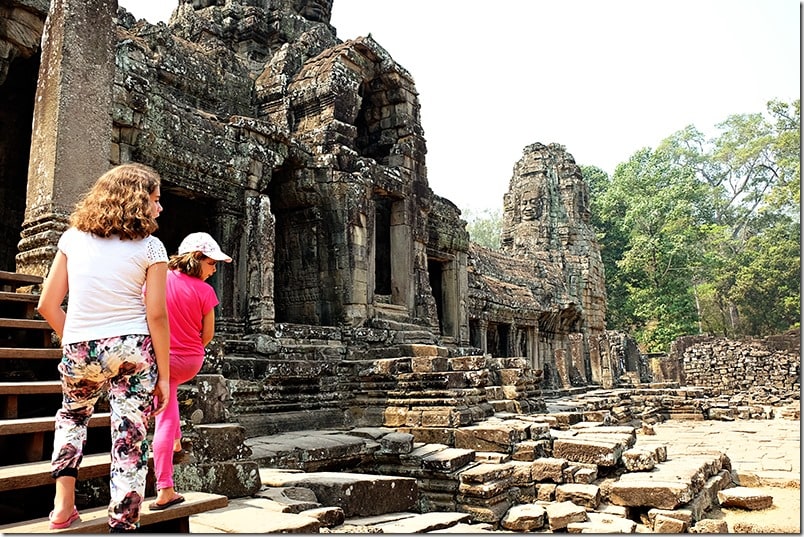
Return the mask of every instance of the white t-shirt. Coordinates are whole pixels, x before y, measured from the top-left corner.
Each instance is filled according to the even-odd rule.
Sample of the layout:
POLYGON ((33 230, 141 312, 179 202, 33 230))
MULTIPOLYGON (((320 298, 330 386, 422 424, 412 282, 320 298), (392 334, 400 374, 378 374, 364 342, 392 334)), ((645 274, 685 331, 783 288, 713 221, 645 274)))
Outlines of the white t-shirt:
POLYGON ((63 234, 58 243, 58 249, 67 256, 67 267, 69 292, 68 305, 62 343, 67 344, 126 335, 149 334, 143 292, 148 266, 158 262, 167 262, 168 258, 164 245, 159 239, 153 236, 135 240, 122 240, 117 237, 101 238, 71 227, 63 234))

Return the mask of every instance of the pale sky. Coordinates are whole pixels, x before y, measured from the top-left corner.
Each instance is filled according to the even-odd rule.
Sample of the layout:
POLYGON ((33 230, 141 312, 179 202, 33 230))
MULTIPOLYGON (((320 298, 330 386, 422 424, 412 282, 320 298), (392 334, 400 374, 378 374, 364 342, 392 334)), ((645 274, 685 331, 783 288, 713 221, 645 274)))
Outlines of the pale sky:
MULTIPOLYGON (((434 192, 466 210, 500 209, 515 165, 525 147, 535 142, 563 144, 579 165, 595 165, 610 173, 642 147, 655 148, 661 140, 691 124, 708 135, 715 135, 715 124, 733 114, 765 112, 768 100, 792 101, 801 97, 801 4, 792 0, 548 0, 335 0, 331 22, 342 41, 369 34, 414 77, 421 107, 421 119, 427 146, 428 181, 434 192)), ((150 22, 167 21, 177 0, 118 0, 131 13, 150 22)))

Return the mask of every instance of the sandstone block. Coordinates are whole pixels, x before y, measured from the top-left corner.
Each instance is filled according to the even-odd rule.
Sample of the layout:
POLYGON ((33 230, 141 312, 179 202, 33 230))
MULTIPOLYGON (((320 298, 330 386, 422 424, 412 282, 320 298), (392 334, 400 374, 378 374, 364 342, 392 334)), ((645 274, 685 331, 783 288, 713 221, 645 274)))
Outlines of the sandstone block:
POLYGON ((549 481, 556 483, 563 483, 563 471, 567 466, 567 460, 559 458, 547 457, 535 460, 532 465, 532 477, 534 482, 549 481))
POLYGON ((505 453, 512 453, 514 445, 527 439, 527 432, 519 428, 508 426, 504 424, 487 424, 483 425, 462 428, 455 431, 455 448, 472 449, 476 451, 493 451, 505 453))
POLYGON ((577 522, 585 522, 589 519, 585 508, 568 501, 562 502, 555 502, 548 505, 546 511, 549 529, 553 531, 566 528, 570 523, 577 522))
POLYGON ((591 463, 600 466, 611 467, 617 465, 620 460, 625 447, 622 442, 603 439, 577 438, 572 438, 556 439, 553 443, 553 456, 557 458, 563 458, 569 461, 578 462, 591 463))
POLYGON ((451 472, 463 467, 472 462, 475 456, 475 451, 471 450, 454 448, 447 448, 422 458, 422 468, 442 472, 451 472))
POLYGON ((339 507, 332 506, 328 507, 319 507, 302 511, 298 514, 316 519, 320 522, 321 527, 331 528, 343 524, 345 517, 343 510, 339 507))
POLYGON ((591 484, 581 484, 570 483, 566 484, 557 485, 555 497, 557 502, 569 501, 582 506, 595 510, 600 502, 601 496, 599 487, 591 484))
POLYGON ((413 448, 413 442, 414 438, 412 434, 395 432, 383 436, 380 440, 380 445, 383 452, 387 453, 402 454, 406 454, 411 452, 413 448))
POLYGON ((341 506, 346 517, 375 515, 414 510, 418 499, 416 480, 412 478, 359 474, 344 472, 310 472, 304 473, 277 472, 263 475, 263 483, 268 486, 292 486, 310 488, 322 506, 341 506))
POLYGON ((507 463, 503 464, 485 463, 477 465, 462 472, 460 476, 461 483, 484 483, 493 480, 510 479, 514 472, 514 466, 507 463))
POLYGON ((255 494, 256 497, 269 499, 284 507, 281 512, 296 513, 317 508, 321 506, 312 490, 301 487, 266 487, 255 494))
POLYGON ((727 521, 723 520, 707 519, 702 519, 695 523, 695 525, 689 529, 689 533, 729 533, 727 521))
POLYGON ((636 522, 623 517, 610 514, 592 512, 588 512, 587 515, 589 520, 585 522, 573 522, 567 525, 567 533, 586 533, 601 534, 622 533, 627 534, 636 532, 636 522))
POLYGON ((722 507, 733 507, 748 510, 755 510, 766 509, 772 506, 773 500, 772 496, 747 487, 734 487, 718 491, 717 496, 719 502, 722 507))
POLYGON ((551 483, 546 483, 537 485, 536 495, 538 501, 554 501, 555 497, 555 492, 558 485, 551 483))
POLYGON ((646 480, 642 481, 630 480, 621 480, 611 484, 609 491, 609 500, 616 505, 636 507, 656 507, 666 509, 673 509, 690 501, 695 496, 689 482, 671 481, 658 481, 646 480))
POLYGON ((653 469, 657 463, 655 450, 632 448, 623 452, 622 457, 622 461, 625 467, 629 471, 648 471, 653 469))
POLYGON ((660 514, 655 517, 653 527, 653 531, 656 533, 670 534, 685 533, 688 527, 688 523, 682 520, 665 515, 660 514))
POLYGON ((539 529, 544 525, 546 516, 546 511, 544 507, 536 504, 523 504, 512 507, 505 515, 500 524, 504 528, 512 531, 527 532, 539 529))

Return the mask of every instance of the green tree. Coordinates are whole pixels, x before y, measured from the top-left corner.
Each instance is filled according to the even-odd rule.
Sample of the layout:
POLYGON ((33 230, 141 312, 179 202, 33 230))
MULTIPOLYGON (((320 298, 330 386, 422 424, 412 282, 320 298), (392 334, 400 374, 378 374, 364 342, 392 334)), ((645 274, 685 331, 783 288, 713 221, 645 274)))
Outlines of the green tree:
POLYGON ((611 181, 592 167, 584 170, 590 184, 593 220, 599 235, 606 270, 609 326, 632 332, 645 350, 663 350, 676 337, 701 330, 731 336, 768 335, 800 324, 800 100, 792 103, 769 101, 766 114, 736 114, 717 125, 718 133, 709 139, 692 125, 670 136, 654 150, 646 147, 618 166, 611 181))
POLYGON ((467 220, 467 230, 470 235, 470 240, 480 245, 493 250, 499 250, 500 246, 502 227, 502 210, 485 209, 481 211, 464 210, 462 216, 467 220))
POLYGON ((618 166, 608 187, 596 203, 605 230, 616 237, 619 254, 613 274, 607 273, 607 293, 611 288, 622 301, 617 311, 610 308, 610 320, 632 333, 647 351, 665 350, 671 341, 680 334, 697 331, 695 303, 690 284, 700 258, 699 210, 696 203, 701 195, 701 186, 690 169, 676 166, 668 154, 646 148, 636 153, 629 161, 618 166))

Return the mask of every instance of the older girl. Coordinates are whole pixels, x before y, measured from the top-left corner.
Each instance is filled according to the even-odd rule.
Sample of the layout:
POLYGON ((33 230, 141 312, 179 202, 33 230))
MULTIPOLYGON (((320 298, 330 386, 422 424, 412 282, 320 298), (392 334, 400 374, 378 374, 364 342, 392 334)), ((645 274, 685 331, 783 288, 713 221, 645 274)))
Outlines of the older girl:
POLYGON ((145 494, 148 454, 146 436, 148 418, 163 411, 169 387, 169 330, 165 297, 165 284, 168 258, 162 242, 151 234, 157 229, 156 219, 162 210, 160 202, 160 176, 151 167, 129 162, 113 168, 101 176, 76 206, 69 220, 70 227, 61 236, 53 262, 43 286, 37 309, 61 339, 64 355, 58 367, 61 374, 63 401, 56 420, 51 472, 56 481, 54 508, 49 517, 51 530, 68 528, 79 516, 75 503, 75 485, 87 432, 87 423, 100 396, 107 391, 111 412, 111 448, 109 523, 111 532, 130 531, 139 528, 139 513, 145 494), (64 311, 61 305, 69 290, 68 309, 64 311), (142 292, 145 283, 150 290, 144 300, 142 292), (159 407, 154 408, 154 395, 159 399, 159 407))

